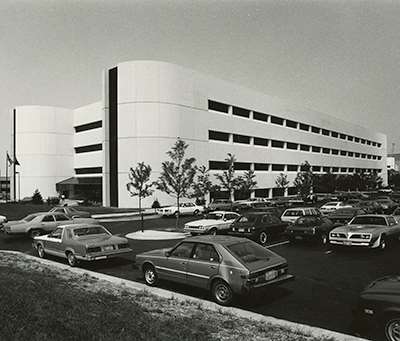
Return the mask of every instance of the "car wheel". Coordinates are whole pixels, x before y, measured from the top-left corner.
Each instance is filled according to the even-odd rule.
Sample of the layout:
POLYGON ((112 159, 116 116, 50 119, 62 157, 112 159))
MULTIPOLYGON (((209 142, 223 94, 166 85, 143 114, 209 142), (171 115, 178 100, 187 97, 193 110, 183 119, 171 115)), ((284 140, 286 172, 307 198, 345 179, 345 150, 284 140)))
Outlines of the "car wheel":
POLYGON ((66 254, 67 258, 68 264, 72 267, 76 266, 78 263, 78 261, 73 252, 69 252, 66 254))
POLYGON ((233 294, 232 290, 229 285, 225 282, 221 280, 218 280, 213 283, 212 288, 212 294, 215 301, 219 304, 225 306, 229 305, 232 302, 233 298, 233 294))
POLYGON ((193 215, 197 216, 197 214, 198 216, 200 212, 197 208, 193 213, 193 215))
POLYGON ((380 241, 379 244, 378 249, 382 251, 386 249, 387 247, 387 243, 385 237, 386 236, 381 235, 380 237, 380 241))
POLYGON ((151 286, 155 286, 156 285, 158 280, 158 276, 154 266, 153 266, 149 264, 145 266, 143 271, 144 277, 144 279, 147 285, 151 286))
POLYGON ((325 246, 329 244, 328 236, 324 233, 323 232, 320 236, 320 240, 321 244, 325 246))
POLYGON ((268 239, 268 235, 267 232, 263 231, 261 231, 258 237, 258 241, 260 245, 264 246, 267 244, 269 237, 268 239))
POLYGON ((38 229, 33 229, 29 231, 29 235, 32 239, 37 236, 40 236, 43 232, 42 230, 38 229))
POLYGON ((41 258, 45 258, 46 256, 44 249, 42 245, 43 244, 38 244, 37 247, 37 252, 39 257, 41 258))
POLYGON ((217 235, 217 230, 215 227, 211 229, 209 233, 209 234, 214 236, 217 235))
POLYGON ((385 322, 385 328, 384 326, 385 333, 387 340, 392 341, 400 341, 400 316, 394 316, 390 318, 385 322))

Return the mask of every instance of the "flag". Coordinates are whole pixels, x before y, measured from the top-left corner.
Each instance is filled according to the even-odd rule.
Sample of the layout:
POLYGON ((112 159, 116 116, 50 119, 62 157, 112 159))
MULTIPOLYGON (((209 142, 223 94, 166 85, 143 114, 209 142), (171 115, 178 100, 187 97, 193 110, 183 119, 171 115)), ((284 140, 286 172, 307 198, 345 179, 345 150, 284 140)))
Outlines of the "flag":
POLYGON ((11 158, 8 153, 7 151, 7 163, 10 165, 14 164, 13 163, 12 159, 11 158))
POLYGON ((16 157, 14 159, 14 163, 16 166, 20 166, 20 164, 16 157))

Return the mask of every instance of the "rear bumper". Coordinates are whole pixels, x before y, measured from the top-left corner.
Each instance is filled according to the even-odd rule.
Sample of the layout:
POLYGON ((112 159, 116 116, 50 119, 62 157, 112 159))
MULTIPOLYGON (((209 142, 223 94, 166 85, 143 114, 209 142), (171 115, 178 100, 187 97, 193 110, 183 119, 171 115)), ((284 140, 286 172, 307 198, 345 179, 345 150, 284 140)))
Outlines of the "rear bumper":
POLYGON ((132 249, 128 248, 125 249, 117 250, 110 252, 112 251, 105 253, 99 253, 91 254, 83 256, 76 255, 76 258, 80 260, 88 261, 92 261, 106 259, 110 258, 117 257, 124 254, 131 253, 132 251, 132 249))
POLYGON ((247 294, 258 291, 259 290, 269 286, 278 285, 285 283, 289 281, 293 281, 295 278, 295 276, 290 274, 285 274, 267 282, 262 283, 258 284, 249 284, 244 286, 242 291, 243 294, 247 294))

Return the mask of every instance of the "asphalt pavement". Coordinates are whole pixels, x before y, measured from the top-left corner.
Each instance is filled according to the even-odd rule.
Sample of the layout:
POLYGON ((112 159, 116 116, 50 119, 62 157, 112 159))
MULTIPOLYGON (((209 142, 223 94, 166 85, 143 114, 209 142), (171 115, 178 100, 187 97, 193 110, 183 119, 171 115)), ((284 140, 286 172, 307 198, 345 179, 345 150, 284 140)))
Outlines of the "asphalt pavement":
MULTIPOLYGON (((344 249, 333 250, 328 247, 311 243, 301 243, 291 244, 282 239, 271 242, 270 249, 289 260, 289 272, 295 275, 296 279, 281 286, 269 288, 250 296, 238 299, 236 303, 238 307, 262 314, 345 333, 351 333, 350 326, 352 319, 352 309, 356 304, 360 291, 369 283, 376 278, 392 274, 399 274, 398 261, 400 254, 400 242, 381 253, 374 250, 344 249)), ((127 279, 143 282, 142 275, 139 270, 135 267, 134 258, 137 253, 158 248, 167 248, 177 244, 177 240, 156 241, 130 240, 130 244, 133 250, 133 254, 125 257, 90 263, 80 264, 84 268, 127 279)), ((0 249, 14 250, 34 254, 30 239, 26 237, 10 237, 0 233, 0 249)), ((103 223, 112 233, 125 235, 130 232, 134 232, 140 229, 140 221, 103 223)), ((180 285, 165 282, 159 284, 163 288, 206 299, 211 299, 207 292, 180 285)), ((145 229, 166 229, 175 227, 175 219, 159 218, 145 220, 145 229)), ((379 341, 379 335, 362 335, 379 341)), ((194 218, 181 218, 181 224, 189 220, 194 218)), ((65 260, 51 258, 60 263, 65 260)))

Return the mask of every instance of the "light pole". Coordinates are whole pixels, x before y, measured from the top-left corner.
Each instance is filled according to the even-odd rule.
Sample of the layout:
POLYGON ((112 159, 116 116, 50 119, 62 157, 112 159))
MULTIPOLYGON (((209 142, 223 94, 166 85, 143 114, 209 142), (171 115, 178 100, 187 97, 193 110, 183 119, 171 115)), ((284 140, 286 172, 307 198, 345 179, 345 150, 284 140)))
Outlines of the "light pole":
POLYGON ((20 171, 19 173, 17 170, 16 175, 18 175, 18 201, 20 201, 20 171))

